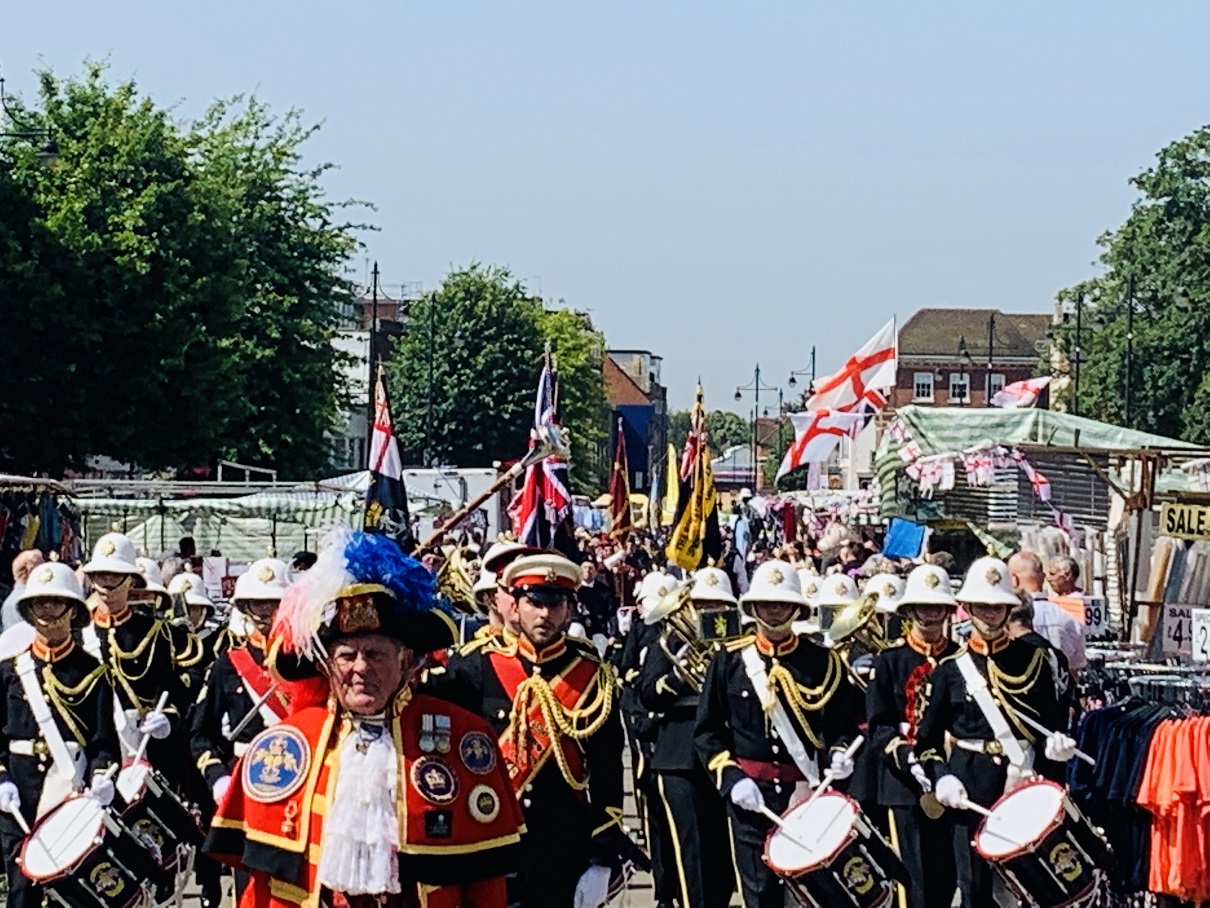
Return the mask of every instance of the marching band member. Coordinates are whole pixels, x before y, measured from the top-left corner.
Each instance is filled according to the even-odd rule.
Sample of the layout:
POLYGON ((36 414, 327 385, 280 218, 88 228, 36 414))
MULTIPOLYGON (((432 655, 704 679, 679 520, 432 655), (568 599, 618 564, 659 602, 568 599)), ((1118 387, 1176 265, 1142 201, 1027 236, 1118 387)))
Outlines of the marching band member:
POLYGON ((872 682, 866 693, 867 741, 863 754, 875 763, 875 788, 867 799, 886 809, 891 840, 907 870, 911 883, 905 903, 912 908, 950 908, 956 885, 953 852, 953 828, 949 813, 942 811, 932 793, 932 785, 916 758, 915 745, 924 685, 940 661, 956 653, 959 646, 946 636, 947 623, 957 606, 947 573, 940 567, 925 564, 912 570, 897 606, 909 623, 907 635, 874 657, 872 682))
POLYGON ((271 653, 280 675, 298 679, 324 674, 333 694, 327 704, 300 709, 253 739, 222 798, 206 844, 210 854, 250 873, 251 879, 240 900, 241 908, 324 905, 336 908, 505 908, 505 875, 519 863, 521 820, 503 763, 486 723, 466 710, 414 691, 411 682, 419 658, 449 626, 436 614, 433 576, 386 537, 356 533, 329 546, 292 592, 275 623, 271 653))
POLYGON ((789 807, 792 796, 821 779, 820 759, 837 780, 853 774, 853 760, 843 751, 856 735, 861 703, 839 655, 791 632, 791 625, 806 606, 795 570, 787 563, 776 559, 763 563, 754 574, 748 591, 740 599, 741 608, 755 620, 755 636, 744 636, 713 657, 707 671, 696 717, 695 739, 699 757, 710 773, 717 788, 730 803, 733 847, 746 908, 782 908, 785 896, 784 884, 763 860, 764 842, 772 823, 758 812, 763 806, 781 815, 789 807))
POLYGON ((188 629, 199 642, 201 649, 201 656, 189 670, 190 690, 200 691, 211 666, 217 657, 231 646, 232 638, 228 630, 213 624, 215 606, 207 596, 202 577, 189 569, 174 576, 168 585, 168 591, 180 604, 181 615, 173 622, 188 629))
MULTIPOLYGON (((649 648, 640 670, 640 692, 642 703, 658 717, 657 735, 650 765, 655 774, 658 799, 652 806, 665 812, 671 843, 670 857, 674 860, 681 905, 708 908, 727 908, 735 885, 729 848, 725 808, 696 753, 694 731, 699 693, 695 680, 678 666, 658 642, 649 648)), ((735 599, 726 572, 714 567, 701 568, 694 576, 688 597, 706 621, 721 620, 723 632, 713 635, 719 639, 738 636, 739 625, 735 599)), ((689 647, 700 642, 687 640, 674 631, 666 631, 670 648, 689 647)))
POLYGON ((0 662, 0 838, 9 884, 7 902, 13 908, 33 908, 42 904, 42 890, 24 876, 16 861, 25 835, 12 815, 19 812, 28 826, 64 801, 74 790, 85 789, 105 805, 113 799, 114 785, 104 771, 121 757, 114 721, 114 697, 103 666, 74 642, 71 631, 89 623, 83 592, 74 572, 67 565, 51 562, 35 567, 16 605, 23 619, 33 627, 35 637, 29 648, 0 662))
POLYGON ((517 899, 528 908, 597 908, 607 900, 612 867, 616 867, 621 843, 623 729, 613 702, 616 680, 610 667, 601 663, 592 647, 569 644, 564 631, 581 574, 576 564, 558 554, 550 553, 518 557, 506 566, 500 580, 515 602, 518 636, 493 641, 451 658, 445 673, 430 675, 431 691, 483 716, 500 740, 501 751, 525 819, 524 864, 519 877, 517 899))
POLYGON ((145 604, 159 620, 166 621, 172 640, 174 662, 183 685, 190 691, 197 690, 196 682, 205 675, 201 664, 205 655, 200 639, 187 627, 174 620, 171 592, 163 586, 161 567, 152 559, 140 557, 135 562, 144 581, 141 588, 130 590, 130 602, 145 604))
POLYGON ((90 561, 82 567, 94 590, 87 601, 93 618, 80 634, 86 651, 105 665, 118 702, 114 717, 125 755, 135 753, 142 733, 151 737, 147 750, 148 761, 178 786, 183 776, 177 751, 169 739, 180 720, 182 710, 188 701, 178 672, 172 632, 168 621, 131 606, 130 593, 145 581, 137 566, 134 546, 125 535, 110 532, 97 541, 90 561), (162 692, 168 691, 167 705, 162 711, 155 708, 162 692))
MULTIPOLYGON (((970 844, 982 816, 964 807, 968 802, 988 809, 1006 792, 1033 775, 1038 732, 1020 717, 1027 716, 1046 729, 1061 729, 1063 720, 1050 661, 1043 650, 1008 635, 1006 627, 1010 610, 1019 602, 1004 561, 988 557, 974 561, 956 598, 970 611, 973 630, 968 644, 941 662, 929 676, 918 724, 917 753, 940 803, 954 811, 953 853, 963 905, 978 908, 992 904, 993 873, 985 861, 974 852, 970 844), (953 744, 947 755, 947 732, 953 744)), ((1074 756, 1075 741, 1058 731, 1043 739, 1045 759, 1059 764, 1074 756)))

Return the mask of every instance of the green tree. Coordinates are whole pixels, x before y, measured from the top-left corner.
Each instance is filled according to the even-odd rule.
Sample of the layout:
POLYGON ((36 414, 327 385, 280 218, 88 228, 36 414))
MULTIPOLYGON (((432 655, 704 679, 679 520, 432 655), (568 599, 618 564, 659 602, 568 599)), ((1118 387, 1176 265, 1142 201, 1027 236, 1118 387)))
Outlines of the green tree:
POLYGON ((301 168, 298 148, 309 134, 292 114, 278 122, 260 105, 219 105, 196 128, 178 123, 128 82, 110 86, 102 64, 92 64, 76 79, 41 73, 38 107, 26 117, 50 129, 61 151, 54 167, 40 166, 29 143, 11 140, 0 149, 0 316, 20 339, 6 349, 6 368, 0 378, 0 462, 5 468, 54 472, 100 453, 150 469, 183 467, 226 455, 276 468, 285 476, 309 475, 326 464, 324 433, 331 427, 340 390, 338 361, 330 343, 344 284, 333 274, 355 245, 349 226, 334 223, 335 205, 324 200, 317 169, 301 168), (30 419, 40 419, 46 430, 30 432, 30 419))
POLYGON ((426 450, 440 463, 464 466, 488 466, 495 460, 513 459, 524 452, 532 421, 534 394, 543 351, 540 323, 543 308, 505 268, 475 264, 449 274, 438 289, 423 296, 411 306, 408 331, 397 341, 390 365, 390 382, 399 440, 411 462, 424 463, 426 450))
MULTIPOLYGON (((1204 127, 1160 150, 1156 164, 1129 181, 1141 194, 1123 225, 1099 237, 1105 274, 1062 291, 1060 298, 1072 312, 1056 330, 1056 342, 1070 363, 1077 348, 1075 305, 1083 297, 1078 345, 1084 351, 1079 388, 1079 413, 1169 436, 1210 444, 1210 420, 1206 415, 1210 389, 1205 377, 1210 370, 1210 127, 1204 127), (1133 353, 1127 357, 1127 336, 1133 334, 1133 353), (1129 371, 1129 407, 1125 395, 1129 371)), ((1074 403, 1075 385, 1070 383, 1056 395, 1070 409, 1074 403)))
MULTIPOLYGON (((733 412, 720 410, 707 411, 706 418, 707 443, 716 457, 733 446, 750 444, 752 435, 751 424, 733 412)), ((690 410, 679 410, 668 413, 668 438, 680 451, 691 428, 690 410)))
POLYGON ((542 340, 550 345, 557 362, 559 385, 558 413, 569 436, 572 453, 570 476, 574 492, 592 494, 607 486, 608 480, 608 465, 602 453, 608 438, 608 411, 605 399, 603 368, 606 346, 604 335, 594 329, 588 315, 564 308, 541 311, 538 318, 542 340))

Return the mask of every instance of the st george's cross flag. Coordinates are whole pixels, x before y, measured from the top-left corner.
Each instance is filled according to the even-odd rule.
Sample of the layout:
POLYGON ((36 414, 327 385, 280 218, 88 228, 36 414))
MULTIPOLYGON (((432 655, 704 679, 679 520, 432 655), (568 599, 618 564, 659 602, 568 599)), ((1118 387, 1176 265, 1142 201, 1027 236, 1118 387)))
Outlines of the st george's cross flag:
POLYGON ((839 412, 827 410, 810 410, 789 415, 797 436, 784 455, 776 477, 778 479, 793 470, 811 463, 823 463, 839 443, 842 436, 851 435, 864 426, 869 416, 869 412, 839 412))
POLYGON ((886 404, 885 391, 896 386, 897 352, 897 335, 893 317, 836 372, 815 381, 814 392, 805 405, 808 411, 873 411, 881 409, 886 404))
POLYGON ((1012 383, 1004 387, 993 395, 990 401, 991 406, 1005 408, 1029 408, 1034 406, 1042 392, 1050 384, 1050 377, 1039 377, 1012 383))

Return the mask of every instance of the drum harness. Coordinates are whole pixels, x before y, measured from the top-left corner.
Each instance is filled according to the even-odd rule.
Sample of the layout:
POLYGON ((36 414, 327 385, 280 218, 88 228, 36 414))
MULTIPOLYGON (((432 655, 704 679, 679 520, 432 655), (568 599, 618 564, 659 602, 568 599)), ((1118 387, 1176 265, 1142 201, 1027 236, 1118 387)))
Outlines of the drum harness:
POLYGON ((777 695, 775 687, 771 685, 762 659, 754 645, 747 645, 741 653, 746 672, 756 692, 765 713, 794 762, 812 788, 818 787, 820 780, 818 760, 808 754, 791 720, 777 695))
POLYGON ((980 740, 970 741, 958 738, 953 743, 960 749, 982 753, 993 753, 988 748, 989 743, 1005 755, 1011 764, 1022 774, 1026 774, 1032 770, 1032 752, 1027 755, 1026 750, 1030 745, 1019 740, 1013 733, 990 690, 986 679, 980 674, 969 652, 964 651, 955 657, 955 661, 972 698, 984 716, 993 733, 994 740, 990 743, 980 740))
MULTIPOLYGON (((76 755, 64 740, 54 719, 48 702, 37 680, 34 660, 27 650, 17 656, 14 664, 27 701, 51 756, 56 773, 74 790, 82 787, 85 763, 82 747, 73 741, 76 755)), ((54 800, 61 791, 62 785, 52 785, 49 776, 43 786, 43 796, 40 800, 38 814, 39 816, 64 799, 54 800)), ((21 750, 12 746, 23 742, 12 741, 9 749, 16 754, 21 750)), ((29 742, 31 757, 34 752, 33 742, 29 742)))

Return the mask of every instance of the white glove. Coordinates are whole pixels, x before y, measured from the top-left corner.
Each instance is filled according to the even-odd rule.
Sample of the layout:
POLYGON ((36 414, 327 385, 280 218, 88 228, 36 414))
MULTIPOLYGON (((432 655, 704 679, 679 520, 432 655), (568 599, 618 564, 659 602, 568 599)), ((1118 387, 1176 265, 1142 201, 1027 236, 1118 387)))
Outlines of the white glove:
POLYGON ((738 781, 730 790, 730 798, 733 804, 745 810, 757 812, 765 805, 762 793, 754 780, 750 778, 745 778, 738 781))
POLYGON ((601 908, 607 900, 611 873, 608 867, 595 865, 589 867, 579 878, 574 895, 573 908, 601 908))
POLYGON ((17 786, 12 781, 6 781, 0 784, 0 812, 14 813, 20 809, 21 800, 17 786))
POLYGON ((114 800, 115 788, 113 781, 107 776, 103 774, 95 774, 92 779, 87 795, 99 802, 101 806, 108 806, 114 800))
POLYGON ((967 791, 962 781, 956 776, 949 774, 938 779, 935 786, 935 795, 938 801, 944 806, 956 809, 961 807, 965 802, 969 800, 967 791))
POLYGON ((225 796, 231 785, 231 775, 224 775, 217 780, 212 787, 212 796, 216 805, 221 804, 225 796))
POLYGON ((622 635, 627 635, 630 631, 633 617, 631 609, 619 609, 617 613, 618 632, 622 635))
POLYGON ((1044 752, 1047 759, 1056 762, 1067 762, 1075 756, 1076 742, 1069 736, 1060 732, 1055 732, 1046 738, 1044 752))
POLYGON ((140 724, 139 728, 140 732, 158 740, 166 738, 171 732, 171 722, 162 711, 154 710, 145 715, 140 724))
POLYGON ((922 767, 916 762, 910 763, 910 771, 912 776, 920 786, 923 793, 930 793, 933 789, 932 783, 922 767))
POLYGON ((834 751, 831 758, 831 763, 828 771, 834 780, 843 780, 848 778, 853 774, 855 766, 854 760, 847 752, 841 751, 834 751))

